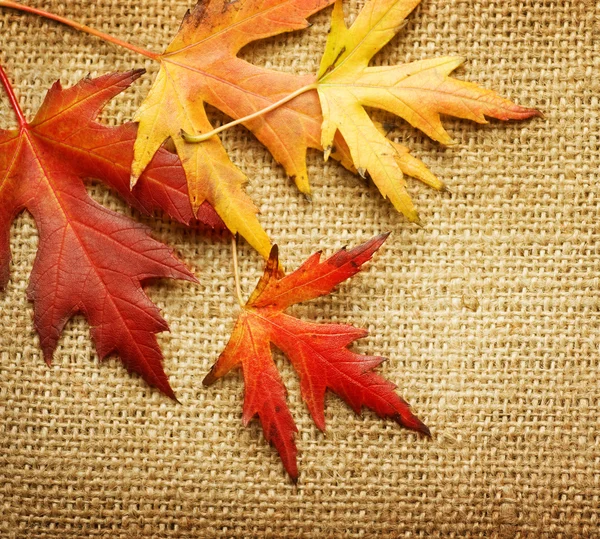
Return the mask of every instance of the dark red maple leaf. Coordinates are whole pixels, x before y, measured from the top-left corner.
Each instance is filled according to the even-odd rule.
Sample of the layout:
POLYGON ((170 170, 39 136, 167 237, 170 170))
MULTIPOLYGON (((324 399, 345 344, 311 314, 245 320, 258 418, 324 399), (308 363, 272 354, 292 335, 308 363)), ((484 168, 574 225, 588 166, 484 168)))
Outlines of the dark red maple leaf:
MULTIPOLYGON (((50 362, 64 325, 77 312, 83 313, 89 321, 100 359, 115 351, 129 370, 137 372, 149 383, 174 399, 174 395, 162 366, 162 356, 155 334, 168 329, 157 308, 144 293, 141 284, 150 279, 164 277, 194 281, 194 277, 166 246, 151 238, 147 228, 101 206, 89 197, 81 179, 90 177, 99 179, 117 191, 131 204, 146 212, 162 209, 177 220, 188 223, 194 216, 187 195, 186 180, 177 157, 162 148, 133 192, 128 189, 136 127, 133 123, 118 127, 107 127, 96 122, 96 117, 106 102, 122 91, 141 75, 142 71, 106 75, 96 79, 86 79, 70 89, 62 89, 60 83, 54 84, 33 121, 27 122, 4 72, 0 66, 0 79, 8 93, 19 122, 16 130, 0 130, 0 287, 4 288, 8 282, 10 259, 9 236, 10 226, 17 214, 26 209, 34 216, 39 234, 39 247, 28 289, 28 297, 34 304, 34 320, 46 361, 50 362)), ((220 228, 222 223, 209 205, 203 211, 204 221, 220 228)))
POLYGON ((242 366, 245 384, 245 396, 243 421, 246 426, 255 415, 259 416, 265 438, 276 447, 287 471, 294 480, 298 477, 294 436, 297 429, 285 401, 286 391, 271 355, 271 343, 286 354, 300 377, 302 396, 318 428, 325 430, 324 399, 327 388, 339 395, 358 414, 363 407, 370 408, 382 417, 389 417, 401 425, 428 435, 430 430, 412 413, 408 404, 394 392, 395 385, 372 371, 385 358, 357 354, 347 348, 352 342, 367 335, 365 330, 342 324, 316 324, 287 315, 283 312, 288 306, 331 293, 336 285, 356 274, 385 241, 387 235, 381 235, 349 251, 343 250, 321 263, 319 253, 313 254, 299 269, 284 277, 280 277, 277 246, 273 247, 264 274, 236 322, 230 341, 204 381, 205 386, 211 384, 237 366, 242 366))

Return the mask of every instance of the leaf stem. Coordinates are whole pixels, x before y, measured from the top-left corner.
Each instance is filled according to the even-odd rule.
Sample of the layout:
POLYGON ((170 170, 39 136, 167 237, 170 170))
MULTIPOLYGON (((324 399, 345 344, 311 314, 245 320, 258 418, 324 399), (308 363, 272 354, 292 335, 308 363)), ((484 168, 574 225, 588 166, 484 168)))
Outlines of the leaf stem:
POLYGON ((250 121, 280 107, 281 106, 302 94, 317 88, 317 83, 315 82, 300 88, 286 96, 280 100, 254 113, 239 119, 233 121, 216 128, 209 132, 198 135, 192 135, 182 130, 182 136, 186 142, 197 143, 205 141, 225 130, 236 125, 250 121))
POLYGON ((13 88, 10 82, 6 73, 1 64, 0 65, 0 80, 7 94, 12 107, 17 117, 20 129, 27 126, 27 121, 16 96, 13 88))
POLYGON ((106 41, 125 48, 156 61, 160 61, 160 55, 100 31, 79 23, 44 10, 24 5, 11 0, 0 0, 0 7, 10 8, 40 16, 66 25, 78 30, 102 39, 106 41))
POLYGON ((240 276, 238 263, 237 246, 237 234, 233 234, 231 242, 232 242, 232 252, 234 272, 235 283, 236 287, 236 291, 238 302, 241 307, 244 307, 244 302, 242 296, 240 280, 240 276))

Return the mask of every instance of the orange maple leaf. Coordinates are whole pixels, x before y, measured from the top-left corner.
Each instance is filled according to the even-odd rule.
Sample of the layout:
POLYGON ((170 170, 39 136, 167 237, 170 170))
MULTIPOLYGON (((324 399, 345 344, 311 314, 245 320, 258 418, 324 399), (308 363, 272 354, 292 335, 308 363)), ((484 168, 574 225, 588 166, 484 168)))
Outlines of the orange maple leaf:
POLYGON ((336 285, 356 274, 387 239, 387 234, 376 237, 349 251, 343 250, 321 263, 319 253, 313 254, 299 269, 284 277, 280 277, 277 246, 273 247, 264 274, 236 322, 230 341, 204 381, 204 385, 210 385, 235 367, 242 366, 245 384, 245 396, 243 421, 246 426, 256 414, 260 418, 265 439, 275 446, 281 457, 285 468, 294 480, 298 477, 294 436, 297 429, 285 401, 286 392, 271 355, 271 342, 289 357, 300 378, 302 396, 318 428, 325 430, 324 403, 325 393, 328 388, 345 400, 357 414, 364 407, 372 409, 381 417, 389 417, 401 425, 428 435, 430 430, 412 413, 408 404, 394 392, 395 385, 371 371, 385 359, 380 357, 357 354, 347 348, 352 342, 367 335, 365 330, 342 324, 318 324, 301 320, 282 312, 289 306, 331 293, 336 285))
MULTIPOLYGON (((207 103, 236 119, 246 117, 275 103, 315 80, 313 75, 300 76, 278 72, 250 64, 236 56, 243 47, 253 41, 308 26, 307 17, 331 4, 334 0, 250 0, 235 2, 227 0, 201 0, 185 17, 179 32, 162 56, 158 57, 161 67, 152 89, 136 115, 139 131, 132 174, 135 182, 167 137, 173 140, 186 171, 191 200, 195 208, 207 199, 212 204, 232 232, 238 232, 266 258, 270 249, 270 240, 256 218, 257 209, 242 189, 247 177, 230 161, 219 139, 215 136, 201 144, 187 144, 182 137, 182 130, 193 135, 212 130, 203 105, 207 103)), ((286 169, 303 191, 308 192, 306 165, 307 148, 320 148, 321 116, 317 93, 303 95, 265 115, 244 123, 286 169)))

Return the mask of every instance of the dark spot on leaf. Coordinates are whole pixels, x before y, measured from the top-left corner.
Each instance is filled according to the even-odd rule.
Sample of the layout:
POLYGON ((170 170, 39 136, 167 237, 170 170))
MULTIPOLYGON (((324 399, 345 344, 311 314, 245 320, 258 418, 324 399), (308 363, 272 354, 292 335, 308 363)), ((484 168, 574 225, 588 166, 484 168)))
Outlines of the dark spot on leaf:
POLYGON ((194 27, 194 28, 198 28, 204 19, 210 0, 199 0, 195 7, 187 12, 184 18, 182 25, 190 25, 194 27))
POLYGON ((336 64, 340 58, 345 52, 346 51, 346 47, 344 46, 339 52, 332 64, 328 67, 323 76, 325 76, 336 68, 336 64))
POLYGON ((222 12, 223 14, 227 12, 228 8, 234 4, 238 3, 239 0, 230 0, 225 2, 222 8, 222 12))

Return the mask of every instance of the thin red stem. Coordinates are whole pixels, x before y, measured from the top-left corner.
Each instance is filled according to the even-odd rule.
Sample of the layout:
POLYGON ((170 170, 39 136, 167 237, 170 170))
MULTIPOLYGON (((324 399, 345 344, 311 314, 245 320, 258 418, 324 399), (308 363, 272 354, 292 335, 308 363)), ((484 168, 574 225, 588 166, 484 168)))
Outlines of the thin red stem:
POLYGON ((13 88, 8 78, 8 77, 1 64, 0 65, 0 80, 7 94, 12 107, 17 117, 19 125, 22 128, 27 125, 27 121, 16 96, 13 88))
POLYGON ((33 14, 64 24, 78 30, 89 34, 114 44, 128 49, 156 61, 160 61, 160 55, 95 29, 89 27, 71 20, 40 9, 20 4, 11 0, 0 0, 0 7, 6 7, 33 14))

